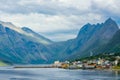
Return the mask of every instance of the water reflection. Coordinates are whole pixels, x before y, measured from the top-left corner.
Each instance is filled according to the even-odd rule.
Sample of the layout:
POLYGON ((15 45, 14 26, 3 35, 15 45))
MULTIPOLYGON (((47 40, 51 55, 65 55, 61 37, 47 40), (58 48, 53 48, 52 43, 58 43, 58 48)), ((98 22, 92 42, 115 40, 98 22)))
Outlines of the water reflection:
POLYGON ((25 69, 25 68, 23 69, 0 69, 0 76, 1 80, 120 80, 120 71, 110 71, 94 70, 67 70, 63 69, 49 68, 31 69, 33 68, 29 69, 25 69))
POLYGON ((114 71, 115 76, 118 77, 120 76, 120 71, 116 71, 118 70, 114 71))
POLYGON ((34 79, 26 78, 10 78, 10 80, 32 80, 34 79))

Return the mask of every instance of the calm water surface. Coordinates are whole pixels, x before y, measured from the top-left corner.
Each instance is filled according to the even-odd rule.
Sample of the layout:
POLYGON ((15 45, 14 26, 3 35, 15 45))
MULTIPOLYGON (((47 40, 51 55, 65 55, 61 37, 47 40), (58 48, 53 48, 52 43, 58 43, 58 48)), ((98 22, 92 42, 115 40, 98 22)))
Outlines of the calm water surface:
POLYGON ((92 70, 67 70, 63 69, 51 68, 40 68, 34 69, 36 68, 32 69, 33 68, 29 69, 24 68, 22 69, 2 68, 0 66, 0 80, 120 80, 120 76, 119 72, 108 71, 92 70))

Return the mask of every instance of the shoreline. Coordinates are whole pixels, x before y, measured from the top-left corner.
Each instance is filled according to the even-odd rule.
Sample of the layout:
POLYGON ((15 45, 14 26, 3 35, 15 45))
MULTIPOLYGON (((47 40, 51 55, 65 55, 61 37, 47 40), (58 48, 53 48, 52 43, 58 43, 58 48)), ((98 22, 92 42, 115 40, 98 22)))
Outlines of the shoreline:
POLYGON ((36 65, 30 66, 22 66, 24 65, 20 66, 12 66, 8 65, 10 66, 6 65, 8 66, 0 66, 1 67, 10 67, 14 69, 19 69, 26 68, 30 69, 28 68, 56 68, 61 69, 74 70, 93 70, 106 71, 120 71, 120 69, 110 68, 112 69, 106 69, 102 68, 104 69, 100 68, 102 69, 98 68, 89 69, 85 68, 87 69, 81 68, 76 68, 72 69, 68 68, 59 68, 51 65, 45 66, 34 66, 36 65))
MULTIPOLYGON (((47 66, 46 67, 44 66, 45 67, 39 66, 14 66, 13 68, 17 69, 28 68, 28 69, 31 68, 52 68, 63 69, 65 68, 60 68, 47 66)), ((120 69, 71 69, 67 68, 67 70, 92 70, 105 71, 120 71, 120 69)))

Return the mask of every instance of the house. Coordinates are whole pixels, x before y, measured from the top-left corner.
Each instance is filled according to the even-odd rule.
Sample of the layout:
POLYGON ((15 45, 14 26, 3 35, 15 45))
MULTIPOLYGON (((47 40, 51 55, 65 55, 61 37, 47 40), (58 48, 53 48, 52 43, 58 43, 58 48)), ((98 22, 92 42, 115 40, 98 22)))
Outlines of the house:
POLYGON ((57 67, 61 67, 62 63, 59 61, 55 61, 53 65, 53 66, 59 68, 57 67))

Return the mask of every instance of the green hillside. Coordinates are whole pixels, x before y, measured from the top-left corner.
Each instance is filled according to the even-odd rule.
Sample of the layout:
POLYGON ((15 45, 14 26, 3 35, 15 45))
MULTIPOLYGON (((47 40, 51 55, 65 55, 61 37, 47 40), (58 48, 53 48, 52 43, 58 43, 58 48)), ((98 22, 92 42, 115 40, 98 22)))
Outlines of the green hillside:
POLYGON ((1 61, 0 61, 0 66, 6 66, 9 65, 5 63, 1 61))

